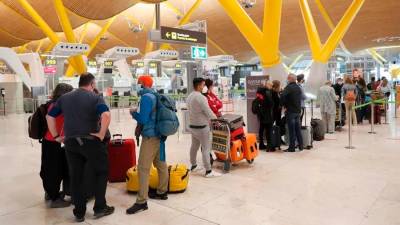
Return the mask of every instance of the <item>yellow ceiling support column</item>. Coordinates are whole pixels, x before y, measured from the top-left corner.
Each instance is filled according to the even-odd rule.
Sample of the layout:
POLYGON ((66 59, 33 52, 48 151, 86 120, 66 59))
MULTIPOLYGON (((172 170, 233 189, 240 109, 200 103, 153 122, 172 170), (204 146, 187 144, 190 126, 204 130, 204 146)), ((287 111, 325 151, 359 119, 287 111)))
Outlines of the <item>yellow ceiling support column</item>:
POLYGON ((264 68, 272 67, 280 63, 279 44, 279 39, 281 15, 282 0, 265 0, 264 19, 263 29, 261 30, 244 10, 238 1, 228 0, 218 0, 231 19, 258 55, 264 68))
POLYGON ((81 34, 80 33, 79 43, 82 43, 84 39, 86 36, 88 28, 89 22, 88 22, 84 24, 83 30, 81 34))
POLYGON ((327 62, 347 31, 355 17, 361 8, 365 0, 354 0, 341 19, 323 46, 322 45, 320 39, 313 17, 307 0, 299 0, 301 10, 309 42, 313 57, 313 59, 320 62, 325 63, 327 62))
MULTIPOLYGON (((43 19, 37 12, 30 4, 27 0, 17 0, 24 9, 31 17, 34 21, 48 38, 55 44, 59 43, 59 39, 57 35, 43 19)), ((69 60, 70 64, 74 66, 74 68, 77 68, 77 65, 71 60, 69 60)))
MULTIPOLYGON (((104 35, 112 24, 117 16, 113 16, 115 17, 110 18, 104 26, 97 35, 90 45, 89 51, 86 52, 85 55, 88 56, 90 55, 92 51, 96 48, 96 46, 99 42, 102 36, 104 36, 104 35)), ((69 65, 67 71, 66 76, 73 76, 74 69, 73 71, 72 67, 71 69, 69 65)))
MULTIPOLYGON (((61 25, 65 35, 68 42, 73 43, 77 43, 74 32, 73 31, 72 26, 69 19, 66 11, 63 4, 62 0, 54 0, 54 4, 57 15, 58 15, 59 21, 61 25)), ((77 72, 80 74, 86 72, 86 66, 84 61, 83 60, 82 56, 73 56, 72 58, 75 62, 77 66, 77 72)))
MULTIPOLYGON (((326 9, 323 5, 321 1, 322 0, 315 0, 316 3, 319 9, 319 10, 323 17, 325 21, 332 31, 336 28, 335 27, 331 18, 328 13, 326 9)), ((351 54, 348 50, 343 42, 341 40, 339 44, 343 51, 350 55, 351 54)))
POLYGON ((37 47, 35 51, 37 54, 39 52, 43 44, 43 41, 45 40, 41 39, 38 46, 37 47))

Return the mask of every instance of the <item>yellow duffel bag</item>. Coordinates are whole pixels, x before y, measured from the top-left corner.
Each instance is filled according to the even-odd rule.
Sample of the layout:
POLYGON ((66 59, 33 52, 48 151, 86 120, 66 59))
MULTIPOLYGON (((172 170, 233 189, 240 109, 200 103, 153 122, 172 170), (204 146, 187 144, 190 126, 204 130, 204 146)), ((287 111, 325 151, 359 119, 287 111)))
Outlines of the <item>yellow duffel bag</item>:
POLYGON ((189 179, 189 170, 185 164, 175 164, 177 165, 172 165, 168 167, 169 175, 169 184, 168 191, 171 193, 181 193, 185 191, 188 185, 189 179))
MULTIPOLYGON (((135 166, 129 169, 128 170, 126 176, 126 187, 129 192, 138 192, 139 190, 139 181, 137 167, 135 166)), ((149 186, 152 187, 157 187, 158 185, 158 173, 156 168, 152 165, 150 172, 149 186)))

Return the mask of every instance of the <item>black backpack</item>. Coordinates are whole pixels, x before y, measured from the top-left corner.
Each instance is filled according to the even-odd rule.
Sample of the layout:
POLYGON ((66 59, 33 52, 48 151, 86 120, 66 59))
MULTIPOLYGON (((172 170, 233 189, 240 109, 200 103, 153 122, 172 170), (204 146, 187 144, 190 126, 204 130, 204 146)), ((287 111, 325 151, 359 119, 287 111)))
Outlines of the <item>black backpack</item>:
POLYGON ((252 102, 252 113, 256 115, 259 115, 260 114, 261 106, 261 102, 259 98, 255 98, 252 102))
POLYGON ((48 108, 50 104, 50 102, 48 102, 48 103, 40 105, 37 109, 28 119, 28 133, 30 138, 38 140, 42 140, 44 137, 46 133, 48 128, 46 118, 48 108))

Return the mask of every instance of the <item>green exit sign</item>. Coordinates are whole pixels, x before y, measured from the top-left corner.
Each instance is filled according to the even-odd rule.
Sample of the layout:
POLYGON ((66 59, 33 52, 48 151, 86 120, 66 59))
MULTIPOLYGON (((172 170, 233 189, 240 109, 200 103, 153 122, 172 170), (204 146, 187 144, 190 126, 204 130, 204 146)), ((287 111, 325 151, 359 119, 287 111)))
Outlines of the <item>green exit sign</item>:
POLYGON ((194 59, 207 59, 207 49, 206 47, 192 46, 191 47, 191 58, 194 59))

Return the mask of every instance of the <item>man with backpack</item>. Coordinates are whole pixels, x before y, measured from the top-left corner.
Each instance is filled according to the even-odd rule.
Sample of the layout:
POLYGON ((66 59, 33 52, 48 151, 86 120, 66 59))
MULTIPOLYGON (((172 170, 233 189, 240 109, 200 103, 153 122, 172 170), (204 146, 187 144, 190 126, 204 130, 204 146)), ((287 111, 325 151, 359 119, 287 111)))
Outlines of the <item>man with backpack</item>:
POLYGON ((163 137, 161 137, 159 130, 156 126, 161 126, 157 122, 158 105, 158 94, 152 89, 153 83, 152 77, 148 75, 138 77, 138 88, 137 93, 141 97, 139 109, 135 108, 131 109, 132 116, 137 122, 140 128, 140 132, 142 139, 139 156, 138 165, 139 189, 136 201, 130 208, 126 210, 126 214, 134 214, 148 209, 147 201, 148 197, 159 200, 167 200, 168 198, 167 194, 169 178, 168 168, 165 159, 165 149, 163 137), (149 179, 150 169, 152 164, 158 169, 159 183, 156 193, 149 193, 149 179))
POLYGON ((94 188, 95 202, 93 210, 96 218, 107 216, 114 212, 114 207, 108 206, 105 198, 108 176, 108 154, 106 146, 103 142, 106 133, 111 120, 111 116, 109 110, 102 97, 95 94, 94 90, 96 87, 95 77, 89 73, 85 73, 80 76, 79 83, 79 89, 61 96, 47 115, 48 128, 54 140, 60 142, 64 141, 71 178, 71 196, 75 206, 73 212, 77 222, 81 222, 85 221, 86 205, 87 202, 84 183, 85 167, 90 167, 94 172, 94 188), (56 117, 62 114, 64 115, 64 131, 65 137, 61 137, 62 134, 58 132, 56 125, 56 117))

